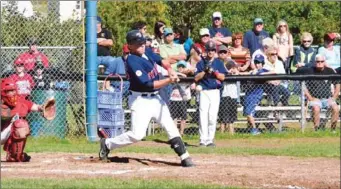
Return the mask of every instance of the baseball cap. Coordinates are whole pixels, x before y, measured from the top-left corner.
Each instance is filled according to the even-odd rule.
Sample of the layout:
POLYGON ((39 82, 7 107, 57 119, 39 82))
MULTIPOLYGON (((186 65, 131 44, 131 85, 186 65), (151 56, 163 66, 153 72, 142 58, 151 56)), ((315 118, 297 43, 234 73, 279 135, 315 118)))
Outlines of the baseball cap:
POLYGON ((221 45, 218 47, 218 51, 227 51, 228 49, 225 45, 221 45))
POLYGON ((128 32, 126 36, 126 40, 128 44, 142 44, 146 43, 146 40, 143 35, 139 30, 132 30, 128 32))
POLYGON ((254 20, 254 24, 263 23, 264 23, 262 18, 255 18, 254 20))
POLYGON ((173 34, 174 33, 172 29, 173 28, 164 28, 164 36, 166 36, 170 34, 173 34))
POLYGON ((214 41, 211 40, 209 41, 205 44, 205 48, 207 51, 212 50, 216 50, 216 43, 215 45, 214 41))
POLYGON ((123 53, 129 53, 130 51, 128 47, 128 44, 124 44, 122 49, 123 53))
POLYGON ((263 55, 259 54, 255 56, 254 61, 255 64, 260 63, 264 63, 265 59, 263 55))
POLYGON ((14 65, 24 65, 24 60, 20 58, 19 58, 14 61, 14 65))
POLYGON ((205 28, 201 28, 199 32, 200 36, 209 35, 210 35, 209 30, 210 29, 205 28))
POLYGON ((212 14, 212 18, 222 18, 222 16, 221 12, 215 12, 212 14))
POLYGON ((102 21, 101 17, 97 16, 97 23, 102 23, 102 21))
POLYGON ((333 41, 336 37, 337 36, 333 33, 326 33, 324 36, 324 40, 326 40, 333 41))
POLYGON ((180 61, 177 63, 177 67, 182 67, 186 68, 186 62, 182 61, 180 61))

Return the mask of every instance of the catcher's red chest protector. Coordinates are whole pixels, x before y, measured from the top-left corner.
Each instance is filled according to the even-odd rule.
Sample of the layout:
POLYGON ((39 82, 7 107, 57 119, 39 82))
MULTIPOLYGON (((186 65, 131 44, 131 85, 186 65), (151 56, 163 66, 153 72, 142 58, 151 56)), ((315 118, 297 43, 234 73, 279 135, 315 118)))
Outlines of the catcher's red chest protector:
POLYGON ((30 133, 30 130, 29 125, 27 121, 23 119, 19 119, 14 122, 12 126, 11 133, 9 138, 6 142, 4 146, 4 150, 7 152, 6 161, 11 162, 23 162, 27 161, 27 159, 23 151, 24 151, 25 146, 27 137, 30 133))

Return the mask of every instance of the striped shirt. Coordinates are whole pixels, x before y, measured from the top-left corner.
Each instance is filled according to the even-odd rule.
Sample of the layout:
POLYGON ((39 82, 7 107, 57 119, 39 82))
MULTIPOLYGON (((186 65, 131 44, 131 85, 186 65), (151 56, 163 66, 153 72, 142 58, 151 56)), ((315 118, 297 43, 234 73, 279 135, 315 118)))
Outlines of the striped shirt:
POLYGON ((226 55, 230 58, 231 58, 240 65, 243 65, 249 61, 250 61, 251 57, 250 52, 247 48, 242 47, 242 49, 240 50, 233 47, 230 47, 228 50, 228 54, 226 55))

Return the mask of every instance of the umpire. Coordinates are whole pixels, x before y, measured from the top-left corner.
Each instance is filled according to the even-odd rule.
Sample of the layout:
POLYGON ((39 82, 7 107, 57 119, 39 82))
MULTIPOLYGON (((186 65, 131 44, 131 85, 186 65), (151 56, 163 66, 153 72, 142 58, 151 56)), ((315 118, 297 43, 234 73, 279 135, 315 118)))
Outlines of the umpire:
POLYGON ((132 30, 127 33, 126 38, 128 45, 131 54, 127 58, 127 76, 130 82, 129 106, 131 111, 131 130, 113 138, 102 138, 100 141, 100 147, 99 158, 102 160, 107 160, 110 150, 129 145, 137 142, 144 138, 149 122, 153 118, 166 130, 169 140, 168 142, 181 159, 181 166, 186 167, 190 167, 194 166, 193 162, 188 153, 177 129, 170 115, 168 107, 159 94, 159 89, 171 83, 177 82, 179 79, 176 74, 172 69, 168 61, 160 59, 150 53, 145 54, 145 48, 146 40, 138 30, 132 30), (164 67, 168 72, 169 76, 168 78, 160 79, 157 69, 157 64, 164 67))

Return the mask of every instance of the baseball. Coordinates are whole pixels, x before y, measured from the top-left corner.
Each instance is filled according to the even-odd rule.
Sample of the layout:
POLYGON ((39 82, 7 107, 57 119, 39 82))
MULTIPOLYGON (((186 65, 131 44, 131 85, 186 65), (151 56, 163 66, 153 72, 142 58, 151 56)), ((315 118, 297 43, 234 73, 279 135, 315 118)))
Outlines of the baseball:
POLYGON ((202 86, 201 85, 197 85, 196 88, 197 93, 198 92, 202 91, 202 86))

